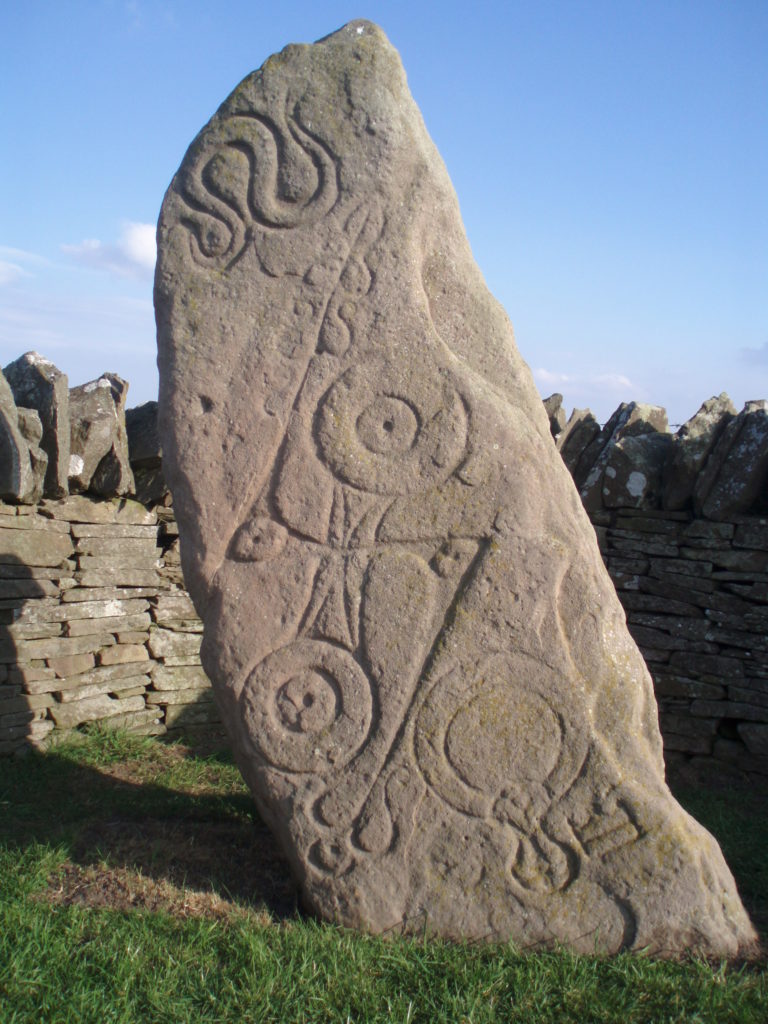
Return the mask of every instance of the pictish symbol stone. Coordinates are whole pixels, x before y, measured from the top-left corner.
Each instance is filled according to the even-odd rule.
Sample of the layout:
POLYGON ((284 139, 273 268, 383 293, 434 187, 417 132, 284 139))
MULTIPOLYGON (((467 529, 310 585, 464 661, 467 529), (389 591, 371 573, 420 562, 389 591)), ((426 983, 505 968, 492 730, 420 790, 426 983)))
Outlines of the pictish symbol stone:
POLYGON ((175 500, 187 583, 206 630, 201 654, 242 770, 264 817, 282 841, 309 905, 326 918, 373 931, 401 928, 471 939, 512 939, 524 945, 558 941, 587 952, 628 948, 733 955, 755 937, 716 842, 680 809, 667 789, 651 679, 632 640, 574 485, 552 441, 549 422, 501 307, 491 298, 471 257, 449 178, 409 93, 398 56, 377 26, 358 20, 311 46, 290 46, 242 82, 195 139, 165 197, 159 224, 156 284, 163 466, 175 500))

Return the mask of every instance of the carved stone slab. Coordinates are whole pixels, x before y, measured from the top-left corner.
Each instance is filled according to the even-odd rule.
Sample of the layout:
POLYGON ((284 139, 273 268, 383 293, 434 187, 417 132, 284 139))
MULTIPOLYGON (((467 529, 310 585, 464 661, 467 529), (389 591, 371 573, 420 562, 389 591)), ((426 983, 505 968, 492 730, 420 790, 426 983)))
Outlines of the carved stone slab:
POLYGON ((409 93, 398 56, 379 29, 361 20, 311 46, 289 46, 241 83, 195 139, 165 197, 160 220, 156 299, 159 344, 161 441, 181 534, 186 579, 205 626, 203 656, 242 769, 264 817, 281 839, 310 906, 325 917, 365 930, 424 929, 450 937, 514 939, 527 945, 558 940, 580 950, 635 948, 733 953, 754 935, 716 842, 678 807, 667 789, 651 681, 601 561, 592 530, 550 436, 548 420, 502 309, 491 297, 470 254, 450 180, 409 93))

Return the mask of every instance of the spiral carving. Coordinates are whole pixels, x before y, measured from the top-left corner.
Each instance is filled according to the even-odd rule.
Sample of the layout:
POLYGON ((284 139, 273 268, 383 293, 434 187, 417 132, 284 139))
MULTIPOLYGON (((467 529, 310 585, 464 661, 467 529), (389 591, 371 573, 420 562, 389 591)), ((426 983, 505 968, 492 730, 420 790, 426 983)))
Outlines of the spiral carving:
POLYGON ((335 157, 323 141, 300 123, 295 113, 285 118, 285 127, 262 114, 238 114, 227 118, 201 139, 198 152, 185 171, 179 190, 189 210, 184 220, 189 229, 193 259, 202 264, 222 268, 235 262, 247 247, 252 227, 288 229, 313 223, 327 214, 338 199, 338 175, 335 157))
POLYGON ((300 639, 269 655, 250 674, 245 684, 241 700, 251 742, 265 761, 277 768, 290 772, 314 772, 322 774, 345 765, 364 743, 370 728, 372 712, 372 699, 369 681, 360 666, 348 652, 323 641, 300 639))

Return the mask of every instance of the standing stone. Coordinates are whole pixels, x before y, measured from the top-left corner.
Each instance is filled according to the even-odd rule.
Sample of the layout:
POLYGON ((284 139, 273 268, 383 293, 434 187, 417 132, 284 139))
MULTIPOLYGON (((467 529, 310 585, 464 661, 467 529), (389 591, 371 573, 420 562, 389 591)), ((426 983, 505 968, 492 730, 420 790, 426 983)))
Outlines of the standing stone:
POLYGON ((668 432, 667 414, 663 408, 642 403, 632 402, 621 404, 594 440, 583 452, 574 470, 574 478, 584 506, 590 515, 602 506, 604 472, 610 459, 613 447, 623 438, 637 437, 654 432, 668 432))
POLYGON ((609 448, 602 484, 602 503, 607 508, 620 508, 649 509, 658 508, 661 500, 663 472, 673 444, 673 436, 659 431, 635 436, 623 437, 609 448))
POLYGON ((205 627, 202 656, 241 767, 263 815, 282 841, 308 901, 322 916, 375 932, 395 927, 467 938, 513 938, 524 945, 559 940, 581 950, 635 948, 732 954, 755 937, 716 842, 678 806, 667 789, 651 679, 632 640, 579 498, 551 439, 548 420, 503 310, 489 294, 469 250, 451 183, 408 90, 399 57, 376 26, 359 20, 312 46, 290 46, 241 83, 191 145, 161 208, 156 282, 162 447, 182 539, 185 577, 205 627))
POLYGON ((147 402, 140 406, 126 410, 126 427, 128 438, 130 465, 134 475, 136 499, 143 503, 153 505, 159 503, 167 492, 167 487, 162 470, 162 454, 157 429, 157 402, 147 402))
POLYGON ((563 395, 559 393, 555 393, 543 400, 544 407, 548 417, 552 435, 555 439, 564 429, 567 422, 567 418, 565 410, 562 405, 563 399, 563 395))
POLYGON ((709 519, 722 520, 749 511, 754 504, 760 505, 759 511, 768 511, 768 402, 764 400, 746 402, 743 411, 726 425, 696 482, 694 493, 694 509, 709 519))
POLYGON ((114 373, 105 373, 100 378, 70 390, 71 443, 70 486, 73 491, 88 491, 106 497, 123 496, 134 492, 134 480, 130 465, 125 420, 125 403, 129 384, 114 373))
POLYGON ((43 497, 48 461, 48 456, 41 446, 43 431, 42 423, 37 410, 18 408, 18 422, 19 430, 27 443, 30 463, 33 479, 33 484, 26 500, 32 503, 36 503, 43 497))
POLYGON ((54 364, 36 352, 28 352, 4 368, 3 372, 12 390, 17 406, 34 409, 39 413, 43 431, 40 446, 48 456, 44 492, 47 497, 60 497, 68 494, 68 480, 70 445, 69 406, 69 393, 67 376, 56 368, 54 364))
POLYGON ((697 478, 724 429, 736 415, 736 410, 727 394, 723 392, 719 396, 710 398, 702 404, 697 413, 682 426, 674 437, 674 447, 664 472, 663 508, 670 510, 683 509, 690 504, 697 478))
POLYGON ((35 494, 35 477, 30 457, 29 445, 20 427, 19 415, 12 392, 4 376, 0 373, 0 499, 24 502, 36 500, 39 495, 35 494))
POLYGON ((556 440, 556 446, 569 472, 573 475, 582 454, 600 433, 600 425, 589 409, 574 409, 565 427, 556 440))

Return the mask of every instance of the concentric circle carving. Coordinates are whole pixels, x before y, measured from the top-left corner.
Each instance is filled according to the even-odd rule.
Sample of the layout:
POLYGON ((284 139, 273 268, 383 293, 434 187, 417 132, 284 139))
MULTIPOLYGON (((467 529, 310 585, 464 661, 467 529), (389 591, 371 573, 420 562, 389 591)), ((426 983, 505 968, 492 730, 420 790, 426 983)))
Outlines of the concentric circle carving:
POLYGON ((280 769, 293 772, 321 772, 344 765, 361 747, 369 731, 372 711, 372 700, 369 680, 359 665, 349 653, 326 642, 301 639, 269 655, 251 672, 244 686, 242 701, 251 741, 266 761, 280 769))
POLYGON ((337 380, 323 399, 317 414, 316 433, 321 456, 337 478, 359 489, 374 493, 400 495, 423 491, 445 480, 464 458, 467 441, 467 414, 459 393, 448 377, 433 367, 405 368, 395 364, 374 365, 350 369, 337 380))
POLYGON ((565 722, 561 711, 562 694, 548 669, 523 654, 496 654, 484 660, 468 680, 458 670, 437 681, 418 713, 415 732, 415 748, 419 766, 430 786, 450 805, 473 816, 485 818, 492 814, 501 820, 538 819, 553 796, 563 791, 576 775, 587 751, 581 730, 565 722))

